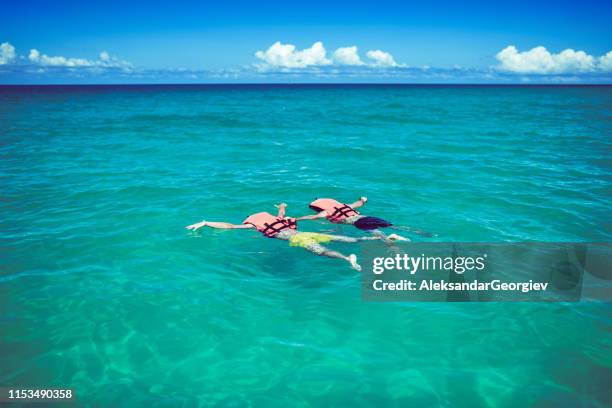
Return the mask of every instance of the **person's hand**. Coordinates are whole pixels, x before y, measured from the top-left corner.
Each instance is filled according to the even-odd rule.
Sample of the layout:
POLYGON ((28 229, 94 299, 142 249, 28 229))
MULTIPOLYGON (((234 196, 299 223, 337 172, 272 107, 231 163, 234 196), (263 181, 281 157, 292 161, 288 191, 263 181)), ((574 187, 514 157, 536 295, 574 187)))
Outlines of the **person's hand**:
POLYGON ((205 226, 206 226, 206 221, 201 221, 201 222, 190 225, 185 227, 187 229, 192 231, 196 231, 201 228, 205 226))
POLYGON ((362 196, 361 198, 360 196, 360 201, 361 201, 365 204, 367 202, 368 198, 364 196, 362 196))
POLYGON ((287 206, 287 204, 283 202, 284 203, 280 203, 276 205, 275 206, 275 207, 280 209, 281 208, 286 208, 287 206))

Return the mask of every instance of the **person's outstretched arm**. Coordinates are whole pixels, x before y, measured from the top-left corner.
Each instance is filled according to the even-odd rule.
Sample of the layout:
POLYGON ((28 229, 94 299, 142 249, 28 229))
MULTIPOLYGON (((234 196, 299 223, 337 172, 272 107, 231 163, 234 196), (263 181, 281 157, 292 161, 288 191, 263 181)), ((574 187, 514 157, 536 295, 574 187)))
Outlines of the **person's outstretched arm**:
POLYGON ((313 215, 308 215, 296 218, 297 221, 304 220, 312 220, 321 218, 325 218, 327 215, 328 214, 324 211, 322 211, 318 213, 313 215))
POLYGON ((280 218, 284 218, 285 216, 286 209, 287 205, 286 203, 281 203, 277 205, 274 205, 278 208, 278 212, 277 217, 280 218))
POLYGON ((218 229, 244 229, 253 228, 254 226, 250 224, 233 224, 225 222, 217 222, 203 221, 185 227, 190 230, 195 231, 205 226, 218 229))
POLYGON ((353 208, 358 208, 362 206, 366 203, 368 199, 364 196, 365 197, 362 197, 357 201, 351 204, 348 205, 353 208))

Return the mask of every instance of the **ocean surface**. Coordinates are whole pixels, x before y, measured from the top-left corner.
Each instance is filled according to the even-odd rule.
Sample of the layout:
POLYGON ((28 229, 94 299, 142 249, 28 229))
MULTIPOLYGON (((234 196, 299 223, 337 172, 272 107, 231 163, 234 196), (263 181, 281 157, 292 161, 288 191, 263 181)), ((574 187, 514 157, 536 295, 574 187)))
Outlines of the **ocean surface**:
MULTIPOLYGON (((402 231, 415 241, 545 241, 600 242, 612 239, 612 87, 445 86, 250 86, 140 86, 0 87, 0 387, 73 387, 82 406, 350 407, 398 406, 431 407, 603 407, 612 405, 612 308, 610 303, 374 303, 361 301, 359 274, 342 261, 320 257, 249 230, 188 232, 184 226, 202 220, 241 223, 249 213, 274 210, 273 203, 287 202, 289 215, 309 215, 308 202, 320 196, 351 202, 364 195, 370 198, 362 212, 436 234, 432 239, 402 231)), ((300 224, 303 230, 359 235, 354 228, 311 221, 300 224)), ((360 245, 334 244, 333 249, 360 254, 360 245)))

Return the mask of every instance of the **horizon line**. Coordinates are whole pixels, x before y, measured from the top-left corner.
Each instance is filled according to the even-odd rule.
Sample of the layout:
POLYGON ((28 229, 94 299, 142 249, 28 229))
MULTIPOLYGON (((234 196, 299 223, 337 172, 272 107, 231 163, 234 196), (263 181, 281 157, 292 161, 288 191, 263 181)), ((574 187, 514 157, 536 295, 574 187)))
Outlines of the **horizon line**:
POLYGON ((0 87, 49 86, 72 86, 76 87, 81 86, 297 86, 336 86, 340 85, 345 86, 399 86, 497 86, 520 87, 538 86, 545 87, 572 87, 595 86, 612 86, 612 83, 472 83, 468 82, 464 83, 454 83, 434 82, 430 83, 390 82, 210 82, 194 83, 184 82, 152 83, 147 83, 50 83, 34 84, 30 83, 8 84, 4 84, 0 83, 0 87))

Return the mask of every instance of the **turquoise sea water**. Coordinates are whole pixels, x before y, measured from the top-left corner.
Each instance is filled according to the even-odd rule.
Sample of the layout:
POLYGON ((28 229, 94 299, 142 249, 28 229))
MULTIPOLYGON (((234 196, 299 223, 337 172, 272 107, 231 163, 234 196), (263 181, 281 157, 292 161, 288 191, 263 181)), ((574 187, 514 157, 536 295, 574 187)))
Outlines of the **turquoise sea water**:
MULTIPOLYGON (((612 87, 216 86, 126 87, 0 87, 0 386, 62 386, 74 388, 81 404, 97 406, 326 406, 610 407, 612 309, 609 303, 363 303, 359 275, 341 261, 318 257, 252 231, 185 231, 184 226, 202 219, 240 223, 249 213, 274 210, 273 204, 285 200, 290 215, 308 214, 308 201, 329 195, 348 202, 368 195, 364 213, 435 233, 434 239, 411 235, 414 241, 609 241, 612 237, 611 189, 612 171, 612 87)), ((305 221, 302 229, 359 235, 352 227, 305 221)), ((359 252, 359 247, 339 243, 334 249, 359 252)))

